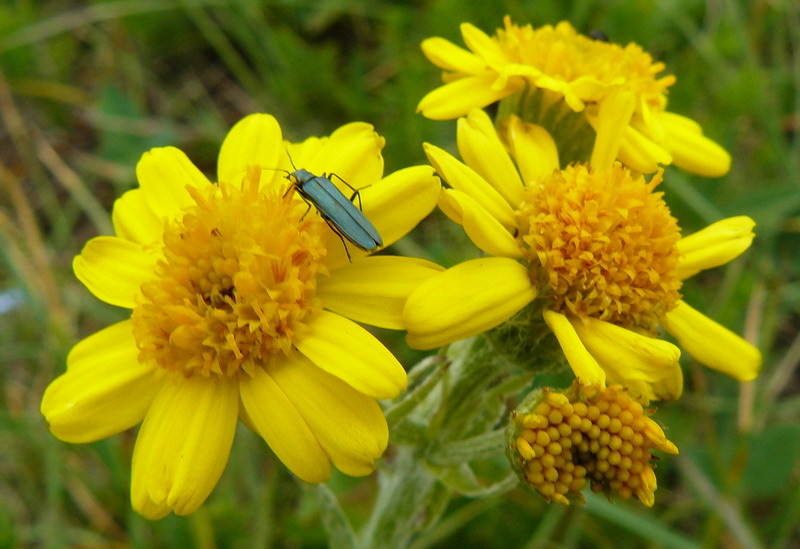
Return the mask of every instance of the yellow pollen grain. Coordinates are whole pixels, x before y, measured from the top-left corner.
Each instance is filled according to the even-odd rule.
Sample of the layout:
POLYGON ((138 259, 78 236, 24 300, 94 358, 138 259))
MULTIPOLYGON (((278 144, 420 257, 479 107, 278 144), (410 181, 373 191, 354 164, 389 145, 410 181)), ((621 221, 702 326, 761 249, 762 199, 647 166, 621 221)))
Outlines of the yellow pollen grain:
POLYGON ((536 459, 532 459, 526 463, 526 470, 532 473, 540 472, 543 467, 540 460, 536 459))
POLYGON ((536 443, 542 446, 546 446, 551 442, 551 438, 547 432, 543 430, 539 430, 534 434, 536 443))
POLYGON ((531 444, 535 442, 536 437, 536 433, 530 429, 526 429, 521 433, 520 438, 527 442, 531 444))
POLYGON ((156 264, 153 278, 142 285, 140 298, 132 314, 134 336, 143 362, 150 362, 185 376, 199 375, 230 378, 254 373, 276 355, 293 352, 293 339, 305 330, 305 321, 320 308, 316 295, 317 277, 328 273, 321 261, 326 253, 322 238, 325 223, 317 216, 304 216, 307 208, 302 202, 283 195, 281 188, 261 189, 259 169, 252 169, 239 187, 224 183, 197 189, 186 187, 195 204, 184 209, 180 218, 168 222, 164 230, 162 255, 156 264))
POLYGON ((552 501, 564 505, 568 505, 570 504, 569 500, 562 494, 560 493, 556 493, 552 495, 552 501))
POLYGON ((522 437, 517 439, 516 446, 517 450, 524 459, 528 460, 532 459, 536 457, 535 453, 528 442, 522 437))
POLYGON ((547 403, 540 403, 536 408, 535 413, 540 416, 544 418, 546 418, 551 408, 547 403))
POLYGON ((659 318, 674 307, 680 297, 681 280, 675 275, 680 253, 677 248, 680 231, 660 193, 654 190, 661 180, 660 172, 648 183, 640 176, 635 176, 617 162, 609 171, 600 171, 578 164, 553 173, 548 179, 525 190, 522 203, 517 211, 518 243, 531 271, 531 276, 550 298, 552 309, 571 316, 596 318, 624 326, 654 330, 659 318))

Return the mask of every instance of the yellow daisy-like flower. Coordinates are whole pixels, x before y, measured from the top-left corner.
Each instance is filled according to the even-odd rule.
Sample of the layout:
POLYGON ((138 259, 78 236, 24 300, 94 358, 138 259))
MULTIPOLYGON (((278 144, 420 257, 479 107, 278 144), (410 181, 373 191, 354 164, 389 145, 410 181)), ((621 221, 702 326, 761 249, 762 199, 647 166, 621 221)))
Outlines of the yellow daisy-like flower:
POLYGON ((260 435, 293 473, 307 482, 323 482, 331 475, 331 462, 345 474, 369 475, 388 443, 388 427, 376 399, 396 397, 408 383, 402 366, 376 338, 350 319, 392 329, 402 329, 402 306, 412 287, 441 270, 427 261, 391 256, 368 257, 362 250, 352 250, 349 262, 342 242, 316 211, 291 192, 284 169, 290 170, 288 151, 296 165, 317 174, 333 171, 362 192, 363 210, 389 245, 403 236, 434 208, 441 188, 429 165, 406 168, 383 178, 382 139, 367 123, 352 123, 339 128, 329 137, 311 138, 299 144, 284 143, 279 123, 270 115, 251 115, 235 125, 222 144, 218 164, 218 184, 211 184, 178 148, 159 148, 144 154, 136 169, 140 187, 125 194, 114 204, 113 217, 116 235, 93 238, 74 261, 74 273, 100 300, 133 310, 130 318, 79 341, 67 358, 67 371, 49 385, 40 406, 54 435, 68 442, 90 442, 121 432, 143 421, 135 446, 132 469, 132 505, 147 518, 191 513, 205 501, 225 468, 239 418, 260 435))
MULTIPOLYGON (((469 50, 465 50, 442 38, 429 38, 422 42, 423 52, 431 62, 445 70, 444 85, 427 94, 418 105, 418 110, 430 119, 452 119, 501 100, 500 114, 517 113, 526 121, 543 125, 556 137, 562 150, 580 140, 580 135, 592 134, 585 126, 589 123, 598 135, 606 132, 619 133, 620 145, 617 158, 627 166, 643 173, 655 172, 659 164, 671 164, 704 176, 715 177, 723 175, 730 170, 730 155, 718 145, 703 135, 701 127, 690 119, 667 111, 667 90, 676 81, 674 76, 659 76, 666 67, 633 43, 623 46, 582 36, 567 22, 537 28, 514 25, 507 15, 504 27, 491 37, 467 22, 461 25, 463 39, 469 50)), ((583 159, 567 156, 567 162, 583 159)))
MULTIPOLYGON (((596 145, 591 166, 578 164, 559 171, 556 147, 546 130, 513 118, 508 126, 510 156, 486 113, 478 109, 458 121, 458 147, 465 164, 443 150, 428 144, 424 145, 429 160, 449 186, 441 195, 440 207, 453 220, 462 225, 475 245, 490 256, 465 262, 427 280, 411 293, 404 310, 410 346, 430 349, 509 324, 518 344, 537 338, 542 320, 550 327, 578 379, 605 388, 605 382, 619 384, 646 398, 677 398, 683 389, 678 347, 656 338, 658 325, 673 335, 688 352, 701 362, 743 381, 754 379, 760 367, 760 353, 752 345, 695 310, 679 298, 682 281, 701 270, 724 264, 748 249, 754 236, 752 219, 742 216, 720 221, 695 234, 681 238, 678 225, 655 188, 661 180, 660 172, 648 182, 614 162, 614 146, 600 140, 596 145)), ((524 349, 534 360, 542 350, 524 349)))
POLYGON ((613 494, 623 500, 634 497, 650 508, 653 504, 657 482, 653 467, 651 449, 675 455, 679 450, 666 436, 662 428, 650 416, 654 411, 647 411, 621 385, 610 386, 602 390, 592 385, 582 386, 574 384, 564 392, 556 392, 546 388, 529 395, 512 414, 509 430, 510 443, 508 455, 512 465, 523 480, 549 501, 567 505, 572 500, 583 503, 582 489, 589 483, 593 492, 602 492, 610 498, 613 494))

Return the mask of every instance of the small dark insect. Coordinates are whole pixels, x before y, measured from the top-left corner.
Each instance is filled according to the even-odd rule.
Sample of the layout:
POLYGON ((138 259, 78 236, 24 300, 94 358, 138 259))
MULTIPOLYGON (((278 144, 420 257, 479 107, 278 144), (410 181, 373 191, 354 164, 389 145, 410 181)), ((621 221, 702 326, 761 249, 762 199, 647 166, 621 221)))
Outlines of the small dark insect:
POLYGON ((326 222, 339 237, 345 249, 348 259, 352 260, 344 238, 364 251, 372 251, 384 245, 382 239, 375 227, 366 217, 361 210, 360 190, 353 187, 339 176, 333 173, 318 176, 304 169, 296 167, 290 155, 293 172, 286 171, 286 177, 292 184, 287 193, 295 190, 310 207, 314 206, 326 222), (332 183, 331 177, 336 178, 354 192, 349 199, 332 183), (358 197, 359 206, 355 207, 353 200, 358 197))

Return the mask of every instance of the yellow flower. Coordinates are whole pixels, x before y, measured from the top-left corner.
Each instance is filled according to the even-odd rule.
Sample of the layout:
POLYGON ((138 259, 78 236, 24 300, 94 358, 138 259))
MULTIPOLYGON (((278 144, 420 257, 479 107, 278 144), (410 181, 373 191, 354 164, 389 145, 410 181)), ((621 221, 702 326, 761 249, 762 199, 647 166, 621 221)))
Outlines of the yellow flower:
POLYGON ((383 178, 382 140, 367 123, 352 123, 339 128, 330 137, 312 138, 298 144, 284 143, 280 127, 272 115, 251 115, 234 126, 222 145, 218 165, 218 184, 211 184, 178 148, 159 148, 144 154, 136 169, 140 187, 125 194, 114 204, 113 217, 116 235, 93 238, 74 261, 74 272, 93 294, 105 302, 132 310, 132 317, 79 341, 67 358, 67 371, 49 385, 40 406, 54 435, 67 442, 90 442, 121 432, 143 421, 135 446, 132 470, 132 505, 148 518, 191 513, 207 499, 226 465, 238 418, 260 435, 293 473, 307 482, 324 482, 331 474, 330 462, 348 475, 368 475, 387 445, 388 429, 377 399, 396 397, 408 383, 402 366, 376 338, 350 319, 392 329, 402 329, 402 306, 411 288, 440 269, 422 260, 390 256, 367 257, 365 252, 353 249, 351 264, 337 234, 287 186, 288 151, 296 165, 317 174, 334 172, 362 191, 363 209, 388 246, 404 235, 434 208, 441 186, 428 165, 403 169, 383 178))
MULTIPOLYGON (((744 381, 754 379, 760 367, 760 354, 755 347, 690 307, 679 298, 682 281, 696 272, 726 263, 748 248, 753 238, 753 220, 742 216, 720 221, 695 234, 681 238, 677 224, 655 188, 661 180, 660 172, 648 182, 612 161, 615 147, 601 141, 596 145, 593 166, 577 164, 559 171, 556 148, 549 135, 541 128, 512 117, 508 131, 510 157, 487 115, 478 109, 458 121, 458 147, 465 164, 443 150, 428 144, 424 146, 430 162, 450 187, 441 193, 440 209, 462 226, 474 244, 489 256, 467 261, 427 280, 410 294, 404 313, 411 347, 430 349, 510 323, 520 344, 539 336, 534 328, 526 331, 525 325, 546 323, 554 334, 576 376, 586 383, 604 387, 607 382, 622 385, 647 398, 678 398, 683 387, 677 347, 656 337, 659 325, 671 333, 690 354, 706 365, 744 381)), ((533 359, 542 351, 525 350, 533 359)))
MULTIPOLYGON (((634 43, 623 46, 582 36, 567 22, 537 28, 514 25, 507 15, 504 28, 491 37, 467 22, 460 26, 467 51, 442 38, 435 37, 424 40, 421 48, 430 61, 444 70, 444 85, 427 94, 418 105, 418 110, 430 119, 453 119, 501 100, 500 114, 517 113, 526 121, 543 125, 556 137, 561 148, 573 145, 590 124, 598 135, 607 132, 619 133, 620 145, 617 158, 630 168, 645 173, 655 172, 659 164, 671 164, 704 176, 715 177, 723 175, 730 170, 730 155, 718 145, 703 135, 701 127, 690 119, 667 111, 667 90, 676 81, 674 76, 658 76, 666 68, 634 43), (576 124, 581 127, 574 133, 567 128, 576 124)), ((584 160, 567 155, 567 161, 584 160)))
POLYGON ((595 386, 574 385, 562 393, 545 388, 528 396, 512 415, 509 427, 510 443, 508 455, 512 465, 523 480, 548 500, 567 505, 573 500, 583 504, 582 490, 589 481, 593 492, 603 492, 609 499, 613 494, 623 500, 634 497, 650 508, 653 504, 657 483, 653 467, 651 449, 675 455, 679 453, 677 447, 667 439, 662 428, 649 417, 654 411, 647 411, 620 385, 610 386, 602 390, 595 386))

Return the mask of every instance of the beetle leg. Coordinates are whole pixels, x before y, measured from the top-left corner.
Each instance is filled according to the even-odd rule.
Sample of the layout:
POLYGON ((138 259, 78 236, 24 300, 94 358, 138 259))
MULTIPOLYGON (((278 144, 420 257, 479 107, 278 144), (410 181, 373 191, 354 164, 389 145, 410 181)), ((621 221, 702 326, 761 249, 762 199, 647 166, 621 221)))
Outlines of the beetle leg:
POLYGON ((301 217, 300 220, 302 222, 310 211, 311 207, 311 206, 310 202, 304 199, 305 203, 306 201, 307 209, 301 217))
POLYGON ((323 176, 329 179, 334 176, 347 186, 353 193, 349 199, 352 203, 357 196, 359 203, 359 209, 363 211, 363 208, 361 200, 360 190, 367 187, 362 187, 362 189, 356 189, 346 181, 335 173, 331 172, 330 174, 323 174, 323 176))
POLYGON ((295 181, 292 181, 292 178, 290 174, 285 176, 286 178, 290 183, 290 184, 287 189, 284 193, 282 197, 283 198, 284 198, 290 194, 295 189, 297 185, 295 181))
POLYGON ((328 219, 323 216, 323 218, 330 228, 340 239, 344 248, 349 261, 352 263, 352 259, 344 238, 339 231, 328 219))
MULTIPOLYGON (((307 209, 301 217, 300 220, 302 222, 310 211, 312 204, 304 195, 302 192, 297 193, 306 204, 307 205, 307 209)), ((295 185, 291 185, 293 186, 289 189, 295 188, 295 185)))

